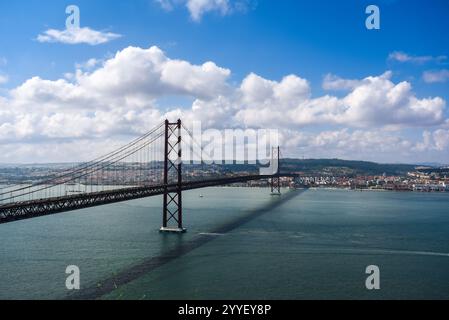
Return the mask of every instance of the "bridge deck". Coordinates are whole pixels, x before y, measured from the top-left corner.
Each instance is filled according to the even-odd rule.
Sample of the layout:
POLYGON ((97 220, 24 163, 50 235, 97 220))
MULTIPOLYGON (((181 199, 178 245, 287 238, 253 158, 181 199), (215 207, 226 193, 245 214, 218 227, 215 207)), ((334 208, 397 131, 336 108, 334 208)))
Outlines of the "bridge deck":
MULTIPOLYGON (((177 188, 177 184, 169 184, 167 185, 161 185, 137 187, 126 188, 92 193, 70 195, 59 197, 20 202, 0 206, 0 224, 18 220, 26 219, 69 211, 137 199, 160 195, 164 194, 165 191, 172 192, 176 192, 177 188)), ((271 178, 272 176, 255 175, 245 176, 231 177, 198 181, 182 182, 182 191, 230 184, 271 178)), ((281 176, 286 177, 293 177, 296 175, 289 174, 281 176)))

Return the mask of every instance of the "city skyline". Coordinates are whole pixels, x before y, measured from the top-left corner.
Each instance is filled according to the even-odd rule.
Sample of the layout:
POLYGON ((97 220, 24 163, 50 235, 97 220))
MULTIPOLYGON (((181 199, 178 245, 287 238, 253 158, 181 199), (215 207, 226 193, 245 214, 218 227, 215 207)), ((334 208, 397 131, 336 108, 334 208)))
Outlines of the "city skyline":
POLYGON ((449 70, 449 45, 443 32, 449 28, 445 15, 449 4, 436 0, 431 7, 416 1, 377 1, 381 14, 381 30, 367 30, 365 9, 370 3, 363 1, 349 1, 343 4, 303 2, 233 1, 221 0, 199 1, 137 1, 129 2, 83 1, 55 3, 29 0, 24 11, 22 1, 0 6, 0 141, 2 148, 0 163, 70 162, 85 161, 119 146, 144 133, 165 118, 182 118, 184 122, 201 121, 205 128, 279 129, 285 157, 336 158, 393 163, 447 162, 449 154, 449 113, 447 109, 449 70), (66 30, 66 7, 71 4, 79 6, 81 29, 66 30))

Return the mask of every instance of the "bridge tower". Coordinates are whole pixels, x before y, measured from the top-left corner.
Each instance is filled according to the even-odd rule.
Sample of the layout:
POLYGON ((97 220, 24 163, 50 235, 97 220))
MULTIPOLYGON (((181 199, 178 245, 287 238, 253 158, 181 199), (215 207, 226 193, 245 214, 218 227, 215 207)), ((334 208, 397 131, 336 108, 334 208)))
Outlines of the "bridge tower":
POLYGON ((182 125, 180 120, 174 123, 172 123, 167 120, 165 122, 164 171, 164 183, 163 206, 163 220, 160 232, 168 232, 183 233, 187 231, 183 227, 182 204, 182 148, 181 129, 182 125))
POLYGON ((274 174, 272 178, 270 180, 271 191, 271 195, 281 195, 280 180, 280 147, 278 146, 277 148, 275 147, 272 148, 272 157, 271 161, 272 165, 274 165, 277 170, 274 174))

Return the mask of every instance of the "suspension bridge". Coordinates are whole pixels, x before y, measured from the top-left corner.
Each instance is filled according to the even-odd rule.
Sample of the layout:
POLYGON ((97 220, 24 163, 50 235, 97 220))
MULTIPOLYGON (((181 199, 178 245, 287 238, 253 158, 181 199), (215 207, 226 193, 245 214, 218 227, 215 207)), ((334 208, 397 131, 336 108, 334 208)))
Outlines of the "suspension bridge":
POLYGON ((240 174, 219 170, 213 165, 206 165, 203 156, 204 145, 195 139, 194 134, 179 120, 173 123, 166 120, 145 134, 125 145, 105 155, 88 162, 76 165, 69 169, 62 170, 38 181, 27 184, 5 185, 0 190, 0 224, 102 205, 161 195, 163 196, 161 232, 184 232, 182 196, 182 191, 267 179, 270 183, 272 195, 280 194, 280 177, 296 177, 292 174, 280 174, 280 147, 272 148, 271 161, 277 161, 276 170, 270 174, 262 174, 244 172, 240 174), (183 149, 194 155, 195 144, 201 152, 197 152, 198 163, 182 164, 183 149))

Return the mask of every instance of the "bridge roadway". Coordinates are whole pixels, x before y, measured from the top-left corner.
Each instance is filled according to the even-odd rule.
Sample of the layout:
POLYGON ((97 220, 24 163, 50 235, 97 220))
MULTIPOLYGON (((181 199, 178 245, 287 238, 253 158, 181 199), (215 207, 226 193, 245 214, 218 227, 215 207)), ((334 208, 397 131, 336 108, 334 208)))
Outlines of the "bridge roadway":
MULTIPOLYGON (((14 203, 4 205, 0 205, 0 224, 20 220, 27 219, 69 211, 98 206, 154 196, 163 195, 166 187, 168 192, 177 192, 177 184, 169 184, 167 185, 142 186, 90 193, 70 195, 45 199, 41 199, 14 203)), ((182 191, 211 187, 258 180, 269 179, 274 176, 260 175, 249 175, 247 176, 241 176, 212 179, 208 179, 200 181, 187 181, 182 183, 182 191)), ((280 177, 297 177, 293 174, 281 174, 280 177)))

